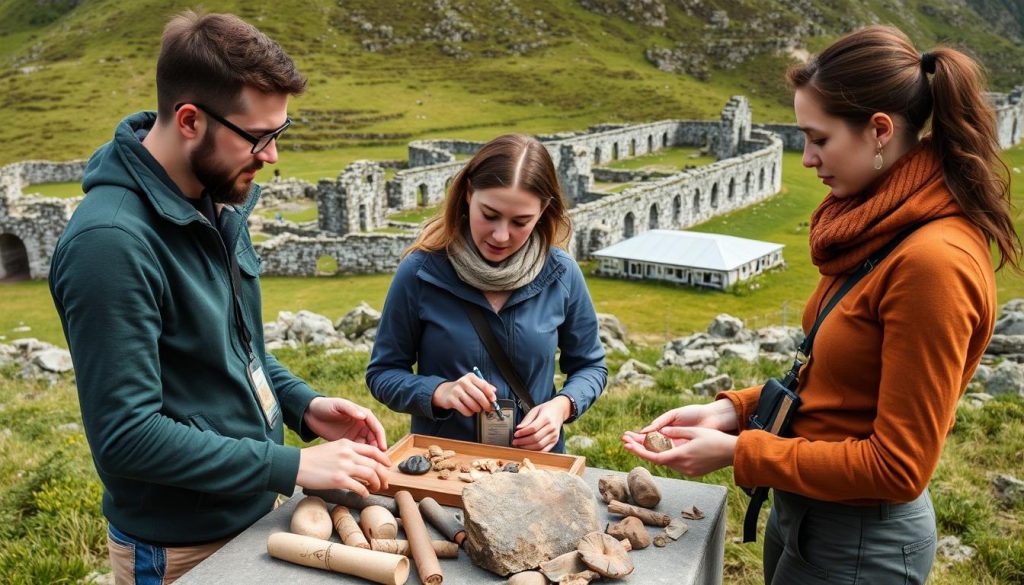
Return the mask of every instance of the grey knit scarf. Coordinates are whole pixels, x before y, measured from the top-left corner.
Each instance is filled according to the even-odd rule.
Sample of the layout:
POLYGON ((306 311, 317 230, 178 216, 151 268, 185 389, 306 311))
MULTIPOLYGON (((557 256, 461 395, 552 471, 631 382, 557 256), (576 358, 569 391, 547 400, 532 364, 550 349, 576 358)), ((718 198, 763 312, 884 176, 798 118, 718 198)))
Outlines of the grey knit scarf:
POLYGON ((509 257, 495 265, 486 260, 479 252, 467 229, 461 239, 450 246, 447 252, 450 262, 461 280, 479 290, 486 292, 515 290, 532 282, 542 269, 548 253, 540 235, 535 230, 524 245, 509 257))

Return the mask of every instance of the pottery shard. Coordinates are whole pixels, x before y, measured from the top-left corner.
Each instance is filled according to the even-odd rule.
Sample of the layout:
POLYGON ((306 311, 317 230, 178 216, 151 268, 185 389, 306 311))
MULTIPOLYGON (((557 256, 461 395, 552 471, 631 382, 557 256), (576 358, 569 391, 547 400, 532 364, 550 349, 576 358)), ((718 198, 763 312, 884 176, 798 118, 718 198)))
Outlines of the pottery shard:
POLYGON ((474 564, 502 576, 536 568, 543 562, 576 549, 578 543, 586 534, 600 530, 594 494, 581 478, 569 473, 538 470, 530 473, 501 473, 485 476, 464 488, 462 493, 464 509, 466 536, 464 547, 474 564))

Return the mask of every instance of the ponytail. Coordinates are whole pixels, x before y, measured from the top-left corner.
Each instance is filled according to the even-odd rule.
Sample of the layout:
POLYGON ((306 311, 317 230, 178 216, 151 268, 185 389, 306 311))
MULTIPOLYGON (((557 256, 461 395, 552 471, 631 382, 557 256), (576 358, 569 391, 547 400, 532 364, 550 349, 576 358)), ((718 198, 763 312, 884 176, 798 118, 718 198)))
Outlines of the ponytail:
POLYGON ((1009 172, 1000 154, 994 111, 983 95, 984 75, 977 62, 956 49, 941 47, 924 56, 934 60, 935 73, 931 77, 932 111, 931 133, 934 146, 940 154, 945 181, 965 214, 997 245, 1000 254, 999 269, 1008 263, 1019 271, 1022 251, 1021 241, 1012 223, 1009 172))

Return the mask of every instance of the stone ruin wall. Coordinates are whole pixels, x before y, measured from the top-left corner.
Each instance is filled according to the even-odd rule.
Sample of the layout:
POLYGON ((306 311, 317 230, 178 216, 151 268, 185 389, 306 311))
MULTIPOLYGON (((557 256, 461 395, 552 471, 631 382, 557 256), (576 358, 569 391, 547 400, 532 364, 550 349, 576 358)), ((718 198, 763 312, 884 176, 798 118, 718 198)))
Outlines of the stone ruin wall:
POLYGON ((782 141, 770 133, 754 130, 749 143, 758 147, 750 152, 627 189, 578 206, 570 211, 574 231, 569 250, 578 258, 585 258, 595 251, 651 229, 683 229, 717 216, 763 200, 776 194, 781 188, 781 171, 782 141))
MULTIPOLYGON (((749 103, 737 96, 724 107, 720 121, 671 120, 637 125, 603 125, 584 132, 539 136, 551 154, 568 199, 574 206, 570 213, 575 225, 569 251, 579 257, 651 228, 684 228, 772 196, 781 189, 781 150, 802 151, 804 136, 793 124, 751 124, 749 103), (612 195, 593 194, 594 167, 619 159, 647 154, 669 146, 708 147, 720 160, 713 164, 654 179, 612 195)), ((401 252, 413 241, 413 234, 358 233, 387 225, 386 214, 399 210, 435 205, 443 201, 449 182, 465 163, 455 157, 474 154, 483 143, 463 140, 426 140, 409 143, 409 162, 385 183, 382 168, 401 166, 359 160, 333 180, 322 180, 316 185, 295 179, 273 180, 264 185, 265 204, 274 204, 299 198, 315 198, 320 208, 320 235, 263 219, 265 232, 283 234, 259 245, 266 274, 315 275, 316 260, 324 255, 336 259, 341 273, 362 273, 394 270, 401 252)), ((24 243, 32 278, 46 278, 53 248, 78 200, 26 196, 26 184, 80 181, 87 161, 66 162, 26 161, 0 167, 0 256, 10 252, 11 241, 24 243)), ((1020 142, 1024 131, 1024 85, 1010 92, 988 94, 996 114, 1000 145, 1005 149, 1020 142)))
POLYGON ((86 164, 84 160, 66 162, 24 161, 0 167, 0 279, 12 276, 9 272, 21 271, 22 258, 27 259, 28 278, 42 279, 47 277, 53 252, 59 237, 65 228, 73 210, 81 198, 52 198, 32 195, 31 185, 44 183, 81 181, 86 164))

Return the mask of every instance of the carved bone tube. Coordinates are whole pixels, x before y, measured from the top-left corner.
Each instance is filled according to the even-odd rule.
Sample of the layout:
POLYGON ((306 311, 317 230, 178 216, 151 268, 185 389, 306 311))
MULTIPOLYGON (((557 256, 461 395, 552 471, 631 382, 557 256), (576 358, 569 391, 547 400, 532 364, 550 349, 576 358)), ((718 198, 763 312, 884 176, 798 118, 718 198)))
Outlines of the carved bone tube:
POLYGON ((364 533, 368 539, 393 539, 397 537, 397 522, 395 518, 389 511, 382 507, 378 506, 369 506, 360 511, 360 525, 364 533))
POLYGON ((432 497, 425 497, 419 503, 419 509, 423 517, 444 536, 449 540, 461 545, 465 537, 465 527, 454 516, 443 508, 432 497))
MULTIPOLYGON (((411 549, 407 540, 379 539, 371 540, 370 546, 372 550, 402 555, 408 557, 412 556, 411 549)), ((431 540, 431 545, 438 558, 458 558, 459 547, 456 543, 445 540, 431 540)))
POLYGON ((424 585, 440 585, 443 581, 443 575, 436 555, 430 542, 430 538, 416 502, 408 491, 403 490, 396 493, 395 500, 399 508, 400 514, 420 579, 424 585))
POLYGON ((645 524, 651 526, 665 527, 669 525, 671 519, 668 515, 647 509, 613 500, 608 505, 608 509, 609 513, 625 516, 633 516, 638 518, 645 524))
POLYGON ((405 583, 409 574, 409 560, 403 556, 352 547, 306 536, 279 532, 270 535, 267 542, 267 550, 272 557, 293 563, 359 577, 377 583, 387 585, 400 585, 405 583))
POLYGON ((330 515, 333 525, 342 541, 345 545, 366 549, 371 547, 361 530, 349 511, 345 506, 337 505, 331 510, 330 515))

